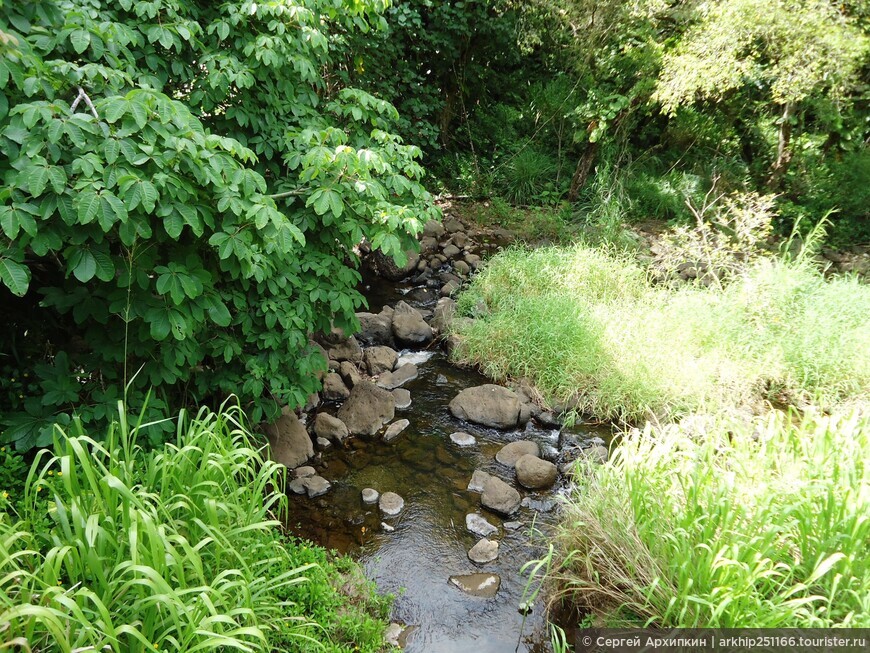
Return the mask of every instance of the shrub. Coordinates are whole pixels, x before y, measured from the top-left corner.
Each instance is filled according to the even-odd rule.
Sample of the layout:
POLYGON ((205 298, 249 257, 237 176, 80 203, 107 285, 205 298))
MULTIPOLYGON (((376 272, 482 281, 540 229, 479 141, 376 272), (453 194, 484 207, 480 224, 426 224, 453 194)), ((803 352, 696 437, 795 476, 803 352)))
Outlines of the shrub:
POLYGON ((826 280, 806 263, 761 259, 725 287, 671 289, 651 285, 644 270, 627 256, 579 246, 530 249, 513 248, 495 255, 459 299, 459 311, 480 317, 459 329, 458 360, 479 365, 492 378, 528 378, 551 399, 576 405, 577 410, 604 419, 644 420, 652 414, 664 420, 693 412, 737 408, 754 410, 761 400, 800 405, 814 401, 826 406, 867 397, 870 386, 870 288, 849 277, 826 280), (488 308, 481 316, 480 301, 488 308))
POLYGON ((68 423, 73 412, 86 423, 105 421, 122 395, 133 412, 141 409, 149 386, 160 386, 149 406, 154 423, 167 407, 238 395, 255 420, 273 418, 281 404, 299 405, 319 386, 314 372, 326 364, 309 345, 310 333, 355 326, 354 310, 361 305, 353 248, 365 238, 388 255, 402 256, 424 219, 436 214, 428 194, 420 185, 419 149, 404 144, 389 132, 398 115, 394 108, 364 92, 327 83, 332 33, 377 25, 384 2, 363 2, 338 10, 332 2, 256 3, 240 0, 223 3, 44 0, 0 5, 0 229, 0 291, 11 309, 3 314, 2 350, 12 353, 19 372, 30 371, 41 392, 2 404, 6 439, 22 449, 50 443, 52 423, 68 423))
MULTIPOLYGON (((40 650, 178 651, 217 650, 275 651, 287 646, 303 651, 320 641, 331 645, 330 650, 350 650, 350 641, 336 638, 336 609, 344 603, 330 584, 337 575, 323 553, 281 536, 277 519, 286 502, 280 465, 263 460, 254 441, 241 425, 243 415, 237 407, 215 415, 202 410, 193 420, 178 420, 175 440, 148 454, 140 447, 141 425, 127 426, 121 406, 121 421, 110 427, 103 444, 85 434, 67 436, 59 431, 52 451, 40 450, 28 477, 17 523, 8 512, 0 515, 0 627, 5 641, 40 650), (322 620, 319 625, 310 622, 312 616, 322 620)), ((381 629, 374 634, 369 626, 369 638, 355 643, 370 652, 379 649, 381 629)), ((356 616, 362 626, 374 620, 349 610, 346 619, 356 616)))
POLYGON ((867 627, 870 623, 870 570, 867 545, 870 540, 870 474, 866 462, 870 448, 870 417, 854 412, 824 417, 812 413, 799 420, 793 415, 775 413, 756 425, 716 422, 701 430, 687 426, 650 427, 622 440, 606 466, 577 469, 578 486, 570 498, 555 545, 554 580, 577 601, 604 618, 606 623, 672 627, 867 627))

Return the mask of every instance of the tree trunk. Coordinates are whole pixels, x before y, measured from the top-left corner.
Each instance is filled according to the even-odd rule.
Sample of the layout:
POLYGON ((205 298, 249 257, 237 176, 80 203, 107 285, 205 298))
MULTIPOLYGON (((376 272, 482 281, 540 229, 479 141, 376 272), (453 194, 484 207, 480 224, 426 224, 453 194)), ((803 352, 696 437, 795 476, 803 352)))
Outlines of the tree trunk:
POLYGON ((768 183, 768 188, 775 192, 780 190, 784 176, 787 171, 792 158, 792 152, 790 145, 792 131, 791 120, 792 104, 787 102, 783 106, 782 115, 780 119, 778 144, 777 151, 777 157, 772 167, 768 183))
POLYGON ((589 142, 584 152, 577 164, 571 183, 567 198, 569 202, 574 202, 587 180, 598 152, 598 142, 589 142))

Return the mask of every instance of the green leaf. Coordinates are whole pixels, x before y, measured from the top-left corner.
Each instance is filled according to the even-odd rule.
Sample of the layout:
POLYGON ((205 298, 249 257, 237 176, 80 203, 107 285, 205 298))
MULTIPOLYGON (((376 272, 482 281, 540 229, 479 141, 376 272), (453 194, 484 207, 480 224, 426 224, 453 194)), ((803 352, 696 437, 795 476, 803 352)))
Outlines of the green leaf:
POLYGON ((20 230, 20 224, 18 210, 12 207, 6 206, 0 206, 0 226, 7 237, 14 240, 17 236, 20 230))
POLYGON ((225 304, 217 297, 211 297, 211 305, 208 309, 208 314, 211 320, 217 325, 221 327, 228 327, 231 322, 231 315, 225 304))
POLYGON ((164 229, 169 237, 176 241, 180 237, 185 223, 180 213, 176 211, 174 211, 164 219, 163 223, 164 229))
POLYGON ((140 129, 144 128, 148 121, 148 112, 147 108, 142 101, 131 101, 129 104, 130 110, 137 125, 140 129))
POLYGON ((49 169, 48 174, 49 180, 55 193, 60 194, 63 192, 67 183, 67 176, 63 168, 56 166, 49 169))
POLYGON ((91 35, 87 30, 81 29, 73 31, 70 35, 70 41, 72 46, 76 53, 81 54, 88 48, 91 39, 91 35))
POLYGON ((153 212, 159 197, 156 187, 150 182, 146 180, 142 180, 141 187, 142 197, 141 202, 144 209, 148 212, 153 212))
POLYGON ((96 276, 100 281, 108 282, 114 279, 115 275, 115 267, 111 257, 107 253, 100 251, 93 251, 93 255, 96 265, 96 276))
POLYGON ((29 193, 35 197, 41 195, 46 187, 48 180, 48 169, 43 166, 35 166, 30 169, 26 177, 29 193))
POLYGON ((113 97, 107 102, 104 114, 105 119, 110 123, 114 123, 121 119, 128 110, 129 104, 125 98, 119 97, 113 97))
POLYGON ((166 311, 160 311, 152 314, 149 326, 150 333, 152 338, 157 341, 165 340, 169 334, 170 330, 170 324, 168 315, 166 311))
POLYGON ((78 219, 81 224, 88 224, 96 218, 100 210, 101 202, 100 197, 92 191, 85 191, 79 197, 77 211, 78 215, 78 219))
POLYGON ((0 279, 9 290, 17 296, 22 297, 27 293, 30 280, 30 273, 29 268, 22 264, 5 257, 0 257, 0 279))
POLYGON ((68 270, 71 269, 73 274, 80 282, 85 283, 89 281, 95 276, 97 268, 97 263, 95 258, 89 249, 80 248, 75 250, 68 262, 68 270))
POLYGON ((104 151, 104 156, 108 164, 114 164, 120 154, 120 143, 115 139, 109 139, 105 140, 104 151))

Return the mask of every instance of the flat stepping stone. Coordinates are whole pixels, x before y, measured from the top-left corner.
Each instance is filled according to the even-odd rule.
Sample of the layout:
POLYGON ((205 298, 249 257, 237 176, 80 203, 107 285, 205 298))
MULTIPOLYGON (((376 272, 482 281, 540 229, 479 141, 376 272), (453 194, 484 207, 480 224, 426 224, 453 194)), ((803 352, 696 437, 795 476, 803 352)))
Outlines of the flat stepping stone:
POLYGON ((517 530, 523 526, 522 522, 516 521, 511 521, 507 522, 504 522, 503 526, 507 530, 517 530))
POLYGON ((390 372, 386 372, 380 375, 377 381, 377 385, 382 388, 388 390, 392 390, 397 388, 412 380, 417 378, 418 374, 418 370, 417 366, 411 363, 406 363, 394 371, 390 372))
POLYGON ((499 589, 501 580, 499 576, 494 574, 480 573, 474 573, 474 574, 458 575, 449 576, 449 582, 464 592, 470 595, 483 598, 491 598, 495 596, 499 589))
POLYGON ((303 466, 295 469, 294 472, 294 476, 296 479, 300 479, 312 476, 316 474, 315 468, 311 466, 303 466))
POLYGON ((373 504, 377 503, 380 495, 378 491, 374 489, 370 488, 366 488, 362 490, 361 495, 363 502, 367 504, 373 504))
POLYGON ((305 486, 309 498, 314 498, 325 494, 331 487, 331 483, 324 478, 316 475, 307 477, 302 480, 305 486))
POLYGON ((497 462, 507 466, 513 468, 518 460, 525 455, 539 456, 540 452, 540 448, 536 442, 524 440, 519 440, 505 445, 496 455, 497 462))
POLYGON ((398 515, 404 507, 404 499, 396 493, 390 492, 385 492, 380 496, 379 503, 379 508, 385 515, 392 516, 398 515))
POLYGON ((492 524, 484 517, 477 513, 470 513, 466 515, 466 526, 467 530, 481 537, 488 537, 488 536, 498 532, 497 527, 492 524))
POLYGON ((287 487, 292 493, 299 495, 303 495, 307 493, 306 487, 304 481, 306 480, 303 478, 297 478, 289 483, 287 487))
POLYGON ((399 436, 410 424, 409 420, 405 419, 401 419, 391 424, 387 429, 383 437, 383 442, 390 442, 399 436))
POLYGON ((493 561, 498 558, 499 548, 499 542, 483 538, 468 551, 468 556, 471 561, 480 564, 485 564, 493 561))
POLYGON ((493 477, 489 474, 481 470, 475 470, 467 487, 467 490, 472 492, 483 493, 487 481, 493 477))
POLYGON ((462 447, 472 446, 476 444, 476 439, 471 435, 467 433, 463 432, 455 432, 450 434, 450 440, 455 444, 462 447))
POLYGON ((402 388, 396 388, 391 391, 395 399, 397 409, 405 409, 411 406, 411 394, 409 390, 402 388))

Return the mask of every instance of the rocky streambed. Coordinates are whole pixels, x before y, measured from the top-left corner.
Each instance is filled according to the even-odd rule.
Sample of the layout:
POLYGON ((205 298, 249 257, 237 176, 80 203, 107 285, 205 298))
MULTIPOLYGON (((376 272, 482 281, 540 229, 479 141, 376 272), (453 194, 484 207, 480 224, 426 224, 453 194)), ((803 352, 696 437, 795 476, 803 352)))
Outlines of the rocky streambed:
POLYGON ((293 533, 356 558, 381 591, 396 594, 389 639, 410 651, 474 653, 550 650, 544 599, 526 605, 529 578, 520 568, 545 552, 545 538, 558 518, 559 497, 570 485, 569 462, 579 456, 605 459, 610 429, 580 426, 563 428, 558 417, 535 403, 530 388, 498 386, 474 371, 452 366, 444 349, 451 343, 441 337, 455 309, 450 294, 473 272, 486 252, 481 234, 469 235, 461 222, 448 218, 443 225, 427 224, 420 257, 413 257, 404 270, 375 260, 377 275, 366 279, 370 312, 359 314, 362 331, 350 339, 336 333, 320 342, 331 365, 322 391, 300 415, 288 412, 267 429, 273 458, 293 469, 288 489, 291 507, 288 526, 293 533))

